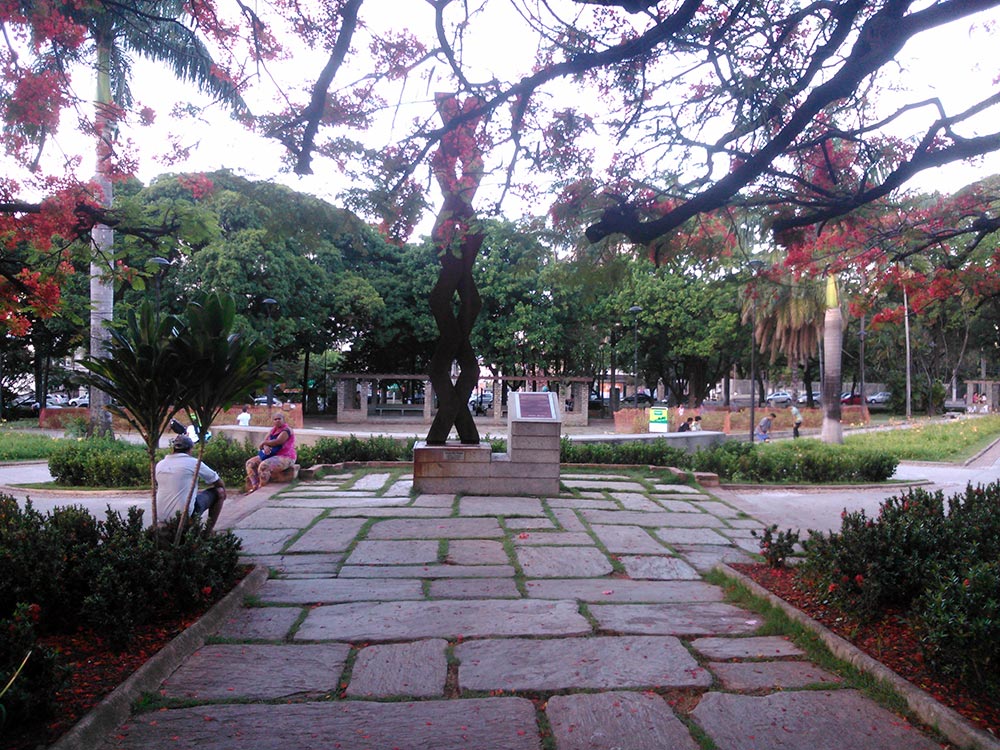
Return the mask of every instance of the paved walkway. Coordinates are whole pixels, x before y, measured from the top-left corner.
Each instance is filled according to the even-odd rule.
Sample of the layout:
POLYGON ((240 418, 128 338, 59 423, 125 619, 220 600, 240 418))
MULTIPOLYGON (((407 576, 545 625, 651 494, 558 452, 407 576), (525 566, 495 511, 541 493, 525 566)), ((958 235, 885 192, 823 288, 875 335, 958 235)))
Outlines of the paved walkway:
POLYGON ((723 601, 722 591, 701 578, 718 560, 745 561, 761 523, 708 494, 671 483, 667 474, 636 477, 564 470, 560 496, 546 498, 413 495, 411 477, 402 469, 346 473, 288 487, 250 509, 234 526, 248 560, 268 565, 275 575, 222 626, 215 639, 194 653, 163 684, 155 705, 111 732, 101 748, 314 749, 577 749, 724 750, 923 750, 942 746, 812 663, 787 639, 763 634, 759 616, 723 601))

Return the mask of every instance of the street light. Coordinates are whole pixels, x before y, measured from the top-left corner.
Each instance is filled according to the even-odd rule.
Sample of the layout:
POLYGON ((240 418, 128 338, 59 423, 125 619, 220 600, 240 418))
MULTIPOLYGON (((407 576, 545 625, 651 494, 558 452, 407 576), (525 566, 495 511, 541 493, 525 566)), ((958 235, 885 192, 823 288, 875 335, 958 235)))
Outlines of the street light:
POLYGON ((757 294, 756 281, 760 273, 767 265, 761 260, 750 260, 748 265, 754 276, 754 286, 752 299, 751 344, 750 396, 750 415, 749 434, 750 442, 753 443, 755 430, 756 380, 756 347, 755 334, 757 311, 757 294))
POLYGON ((633 394, 636 408, 639 406, 638 399, 638 342, 637 333, 638 315, 644 309, 636 304, 629 308, 628 312, 634 316, 634 366, 633 370, 634 384, 633 394))
POLYGON ((274 346, 273 331, 272 311, 279 303, 274 299, 269 297, 262 300, 262 303, 265 307, 267 316, 269 323, 269 335, 271 339, 269 342, 269 347, 268 370, 271 375, 268 383, 267 392, 267 405, 269 409, 273 406, 273 383, 272 362, 273 344, 274 346))

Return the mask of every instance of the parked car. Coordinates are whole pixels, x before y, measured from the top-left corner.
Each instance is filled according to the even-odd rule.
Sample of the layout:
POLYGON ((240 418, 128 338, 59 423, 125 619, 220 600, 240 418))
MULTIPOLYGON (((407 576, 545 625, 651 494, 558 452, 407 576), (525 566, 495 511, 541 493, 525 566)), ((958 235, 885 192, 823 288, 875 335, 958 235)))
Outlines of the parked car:
POLYGON ((768 405, 773 407, 776 406, 786 406, 792 404, 792 397, 790 393, 783 391, 779 391, 770 393, 765 399, 768 405))
MULTIPOLYGON (((812 391, 812 399, 814 404, 819 404, 821 401, 821 395, 822 395, 820 391, 812 391)), ((797 401, 800 405, 808 403, 809 399, 809 394, 803 394, 798 397, 797 401)))
POLYGON ((843 392, 841 395, 841 403, 844 405, 860 405, 862 402, 862 395, 850 392, 843 392))
POLYGON ((74 398, 70 399, 69 404, 71 407, 85 408, 89 407, 89 395, 84 395, 74 398))
POLYGON ((493 403, 494 397, 492 392, 485 391, 478 394, 474 394, 470 399, 468 405, 474 415, 485 415, 493 403))
POLYGON ((16 396, 8 401, 4 405, 4 418, 11 419, 30 418, 37 415, 37 404, 33 393, 16 396))
MULTIPOLYGON (((253 403, 256 405, 267 405, 268 401, 267 395, 265 395, 256 397, 253 403)), ((276 397, 272 397, 272 406, 278 407, 282 406, 282 402, 276 397)))
POLYGON ((878 405, 884 405, 890 402, 891 398, 891 392, 887 391, 880 391, 868 397, 867 401, 869 404, 878 405))
POLYGON ((641 408, 655 404, 655 399, 647 393, 639 393, 637 394, 632 394, 621 399, 619 404, 622 406, 635 408, 637 406, 641 408))

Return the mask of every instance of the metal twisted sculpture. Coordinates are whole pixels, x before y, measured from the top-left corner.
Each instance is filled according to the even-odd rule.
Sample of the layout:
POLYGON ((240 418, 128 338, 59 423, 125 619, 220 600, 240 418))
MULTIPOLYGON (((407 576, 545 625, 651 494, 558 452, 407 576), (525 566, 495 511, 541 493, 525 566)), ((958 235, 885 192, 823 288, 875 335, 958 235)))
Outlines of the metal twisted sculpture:
POLYGON ((436 99, 437 112, 448 130, 432 159, 432 170, 445 199, 432 233, 441 266, 437 282, 430 295, 430 307, 439 331, 438 341, 430 365, 429 376, 438 400, 438 410, 426 439, 427 445, 444 445, 454 425, 462 444, 479 444, 479 433, 468 407, 468 400, 479 379, 479 365, 470 341, 472 327, 482 307, 481 299, 472 276, 473 265, 484 238, 471 203, 483 176, 482 146, 477 140, 477 130, 483 118, 469 114, 483 103, 477 97, 470 97, 461 102, 455 94, 437 94, 436 99), (452 362, 458 362, 459 372, 456 382, 451 383, 452 362))

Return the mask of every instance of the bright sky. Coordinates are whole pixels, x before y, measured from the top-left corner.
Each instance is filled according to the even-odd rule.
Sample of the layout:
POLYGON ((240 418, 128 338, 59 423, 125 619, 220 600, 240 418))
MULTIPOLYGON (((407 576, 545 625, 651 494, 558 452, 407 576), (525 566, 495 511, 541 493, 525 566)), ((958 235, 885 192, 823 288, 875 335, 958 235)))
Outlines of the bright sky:
MULTIPOLYGON (((151 127, 123 131, 121 135, 134 139, 139 146, 140 162, 139 177, 145 184, 162 172, 205 171, 226 168, 253 179, 272 179, 304 192, 313 194, 335 203, 339 192, 347 186, 343 178, 319 160, 315 161, 316 175, 301 177, 282 171, 283 148, 275 142, 251 134, 221 111, 213 113, 200 127, 187 124, 179 131, 163 105, 144 92, 172 91, 185 98, 180 86, 163 68, 141 61, 136 61, 133 89, 137 99, 159 111, 157 122, 151 127), (179 133, 183 143, 197 146, 189 160, 166 166, 153 155, 166 152, 171 133, 179 133)), ((912 41, 901 53, 899 61, 908 85, 920 82, 919 97, 939 96, 950 112, 995 87, 994 78, 1000 73, 993 41, 981 22, 970 30, 968 21, 958 21, 947 27, 930 32, 912 41)), ((959 165, 926 172, 911 182, 910 186, 923 190, 954 191, 978 179, 1000 172, 1000 156, 994 155, 979 165, 959 165)), ((80 154, 84 160, 80 174, 93 173, 93 145, 71 131, 60 135, 56 141, 66 152, 80 154)), ((499 46, 479 48, 481 64, 509 57, 508 40, 503 33, 491 34, 492 43, 499 46)), ((78 93, 85 95, 89 82, 79 75, 76 79, 78 93)), ((302 65, 302 75, 315 75, 319 65, 302 65)), ((900 101, 914 101, 913 92, 900 94, 900 101)), ((73 114, 66 113, 63 126, 73 126, 73 114)), ((251 99, 251 107, 258 112, 264 107, 251 99)), ((418 232, 429 231, 430 223, 418 227, 418 232)), ((53 151, 49 156, 50 163, 59 153, 53 151)), ((490 188, 484 183, 481 194, 490 188)), ((533 207, 540 212, 548 207, 533 207)), ((1000 19, 1000 13, 994 13, 993 18, 1000 19)))

